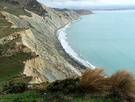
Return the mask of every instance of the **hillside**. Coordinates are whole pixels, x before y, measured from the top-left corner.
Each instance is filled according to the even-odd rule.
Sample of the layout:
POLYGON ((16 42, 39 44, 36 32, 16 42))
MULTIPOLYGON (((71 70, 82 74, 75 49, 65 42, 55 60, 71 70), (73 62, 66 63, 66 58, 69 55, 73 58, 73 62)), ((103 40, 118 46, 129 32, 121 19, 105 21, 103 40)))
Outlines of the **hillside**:
POLYGON ((74 61, 67 55, 66 55, 58 41, 55 32, 60 28, 64 26, 68 23, 72 21, 80 18, 80 16, 76 13, 70 10, 64 11, 56 11, 41 4, 35 0, 0 0, 0 10, 2 18, 1 22, 1 26, 3 26, 0 31, 2 35, 1 34, 0 42, 1 46, 4 46, 9 43, 14 42, 14 46, 12 46, 12 50, 10 47, 5 47, 8 49, 4 52, 1 52, 2 56, 6 56, 8 55, 9 57, 20 52, 27 53, 31 53, 34 57, 34 58, 24 61, 24 69, 23 73, 27 76, 32 76, 32 80, 31 83, 39 83, 49 81, 54 81, 57 79, 63 79, 69 77, 76 77, 80 76, 83 70, 84 66, 79 65, 79 64, 74 61), (5 28, 5 25, 2 25, 7 23, 7 27, 5 28), (6 33, 7 30, 11 30, 6 33))
POLYGON ((72 10, 75 12, 79 14, 80 15, 86 15, 93 14, 93 12, 89 10, 72 10))
MULTIPOLYGON (((80 15, 88 15, 93 14, 93 12, 89 10, 83 10, 79 9, 77 10, 71 10, 73 11, 80 15)), ((53 8, 54 10, 59 11, 70 11, 67 9, 65 9, 53 8)))
POLYGON ((35 13, 41 16, 45 16, 47 12, 46 12, 45 8, 44 10, 40 3, 35 0, 0 0, 0 6, 2 11, 3 9, 8 12, 12 14, 22 15, 25 14, 23 15, 28 15, 28 13, 23 9, 26 9, 35 13), (20 14, 17 14, 18 13, 20 14))

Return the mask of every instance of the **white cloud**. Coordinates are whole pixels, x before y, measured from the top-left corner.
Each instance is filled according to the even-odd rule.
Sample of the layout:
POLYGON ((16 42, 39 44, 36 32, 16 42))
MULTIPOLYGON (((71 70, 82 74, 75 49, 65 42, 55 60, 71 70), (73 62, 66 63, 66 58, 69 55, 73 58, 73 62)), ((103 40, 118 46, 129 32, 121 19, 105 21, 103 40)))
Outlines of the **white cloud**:
POLYGON ((44 0, 46 1, 42 0, 37 0, 40 2, 41 2, 50 7, 83 7, 88 6, 86 7, 91 6, 97 6, 112 5, 135 5, 135 0, 44 0))

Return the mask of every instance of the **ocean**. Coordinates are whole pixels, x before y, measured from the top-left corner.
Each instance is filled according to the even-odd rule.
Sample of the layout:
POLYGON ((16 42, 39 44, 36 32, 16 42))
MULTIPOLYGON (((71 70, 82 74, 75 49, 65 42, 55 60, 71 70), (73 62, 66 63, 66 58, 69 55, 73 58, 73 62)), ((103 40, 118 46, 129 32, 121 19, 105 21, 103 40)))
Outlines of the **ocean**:
POLYGON ((82 19, 73 22, 58 30, 57 35, 58 33, 58 38, 66 52, 73 58, 79 62, 87 67, 93 67, 91 68, 99 67, 105 69, 105 73, 112 74, 120 69, 125 69, 130 71, 135 72, 135 10, 122 10, 120 11, 97 11, 93 12, 96 14, 82 16, 82 19))

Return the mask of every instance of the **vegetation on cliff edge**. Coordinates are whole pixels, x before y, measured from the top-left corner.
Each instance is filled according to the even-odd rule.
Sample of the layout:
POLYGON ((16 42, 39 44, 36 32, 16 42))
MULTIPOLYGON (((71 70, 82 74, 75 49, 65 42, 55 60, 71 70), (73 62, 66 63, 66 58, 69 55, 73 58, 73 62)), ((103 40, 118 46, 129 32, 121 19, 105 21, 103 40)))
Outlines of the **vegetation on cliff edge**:
MULTIPOLYGON (((7 82, 11 80, 16 80, 13 82, 18 82, 18 80, 20 84, 22 82, 20 81, 27 82, 29 79, 30 81, 30 78, 20 74, 22 73, 24 68, 24 63, 22 62, 32 58, 31 53, 25 53, 20 50, 16 51, 15 49, 16 41, 19 41, 19 38, 17 38, 11 41, 7 41, 9 42, 5 44, 4 45, 0 44, 0 93, 2 93, 2 88, 3 84, 9 83, 7 82)), ((0 38, 6 37, 7 36, 15 32, 17 32, 22 30, 24 29, 12 28, 11 27, 12 24, 8 22, 7 21, 4 16, 3 16, 1 12, 0 13, 0 38)), ((5 38, 4 42, 6 40, 5 38)))
POLYGON ((38 85, 34 85, 26 91, 22 93, 16 94, 14 94, 0 95, 0 101, 4 101, 8 99, 12 101, 13 102, 20 102, 18 101, 25 102, 34 102, 32 101, 41 102, 134 102, 135 94, 135 84, 134 75, 131 73, 127 71, 119 71, 110 76, 105 75, 102 69, 96 68, 98 69, 90 70, 92 69, 87 69, 83 74, 81 78, 68 78, 64 80, 58 80, 52 83, 46 83, 38 85))

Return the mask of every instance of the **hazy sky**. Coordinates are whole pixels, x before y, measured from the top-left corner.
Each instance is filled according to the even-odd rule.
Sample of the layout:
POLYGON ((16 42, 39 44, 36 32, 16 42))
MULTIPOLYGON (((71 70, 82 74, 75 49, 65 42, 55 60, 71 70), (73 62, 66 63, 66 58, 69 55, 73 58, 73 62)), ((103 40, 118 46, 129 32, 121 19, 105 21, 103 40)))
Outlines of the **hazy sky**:
POLYGON ((37 0, 40 2, 50 7, 61 7, 59 8, 64 7, 81 7, 96 6, 100 6, 115 5, 120 5, 124 6, 125 5, 135 5, 135 0, 37 0))

